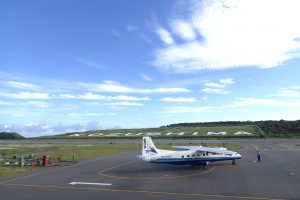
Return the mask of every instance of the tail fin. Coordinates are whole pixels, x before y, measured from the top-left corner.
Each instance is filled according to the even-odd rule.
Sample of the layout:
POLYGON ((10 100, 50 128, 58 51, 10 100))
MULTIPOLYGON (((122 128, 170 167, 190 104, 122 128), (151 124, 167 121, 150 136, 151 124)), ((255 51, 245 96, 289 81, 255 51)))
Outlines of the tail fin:
POLYGON ((146 156, 153 155, 158 153, 158 149, 157 149, 152 141, 153 140, 149 137, 143 137, 143 145, 142 156, 146 156))

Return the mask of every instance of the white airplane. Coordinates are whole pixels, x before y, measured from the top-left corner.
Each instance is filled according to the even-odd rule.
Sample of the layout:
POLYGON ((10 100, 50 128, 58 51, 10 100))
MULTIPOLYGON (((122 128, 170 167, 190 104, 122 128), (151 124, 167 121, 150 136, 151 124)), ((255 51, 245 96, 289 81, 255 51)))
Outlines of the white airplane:
POLYGON ((226 148, 209 147, 195 146, 173 146, 177 149, 175 151, 158 149, 155 146, 150 137, 143 137, 143 146, 142 155, 137 156, 139 159, 153 163, 169 164, 184 165, 182 164, 199 165, 205 167, 213 162, 220 161, 231 160, 234 165, 236 159, 241 159, 241 155, 236 152, 227 150, 226 148))

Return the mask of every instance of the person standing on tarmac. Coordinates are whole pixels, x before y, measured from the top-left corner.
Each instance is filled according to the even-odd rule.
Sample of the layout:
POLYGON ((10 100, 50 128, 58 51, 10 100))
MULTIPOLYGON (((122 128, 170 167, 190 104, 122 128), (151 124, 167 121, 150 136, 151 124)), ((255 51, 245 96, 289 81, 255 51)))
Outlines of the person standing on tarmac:
POLYGON ((260 151, 257 151, 257 159, 259 163, 261 160, 261 156, 260 151))

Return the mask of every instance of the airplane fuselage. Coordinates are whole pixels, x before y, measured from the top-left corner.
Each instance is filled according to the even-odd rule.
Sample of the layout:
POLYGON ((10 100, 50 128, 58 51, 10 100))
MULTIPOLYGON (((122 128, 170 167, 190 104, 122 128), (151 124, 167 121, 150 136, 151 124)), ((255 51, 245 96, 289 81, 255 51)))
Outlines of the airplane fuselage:
POLYGON ((234 164, 236 159, 241 159, 241 155, 236 152, 227 150, 226 148, 214 148, 198 146, 182 146, 174 147, 180 149, 175 151, 167 150, 157 149, 149 137, 143 137, 143 149, 142 154, 139 158, 143 160, 148 161, 152 163, 166 164, 185 165, 183 164, 198 165, 206 165, 218 161, 232 160, 234 164))
POLYGON ((198 165, 202 165, 208 162, 214 162, 219 161, 232 160, 241 159, 241 157, 239 154, 233 155, 220 154, 207 152, 196 153, 193 151, 168 151, 162 150, 166 152, 161 152, 158 154, 156 154, 149 156, 147 160, 153 163, 168 164, 175 164, 180 165, 187 164, 198 165))

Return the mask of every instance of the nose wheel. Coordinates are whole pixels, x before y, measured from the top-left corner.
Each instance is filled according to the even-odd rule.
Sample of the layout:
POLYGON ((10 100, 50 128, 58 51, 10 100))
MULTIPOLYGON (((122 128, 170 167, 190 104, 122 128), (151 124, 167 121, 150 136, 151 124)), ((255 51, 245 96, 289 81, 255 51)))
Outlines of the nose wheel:
POLYGON ((235 160, 232 160, 232 165, 236 165, 236 164, 235 160))
POLYGON ((203 166, 202 164, 202 169, 205 170, 209 167, 205 164, 203 166))

